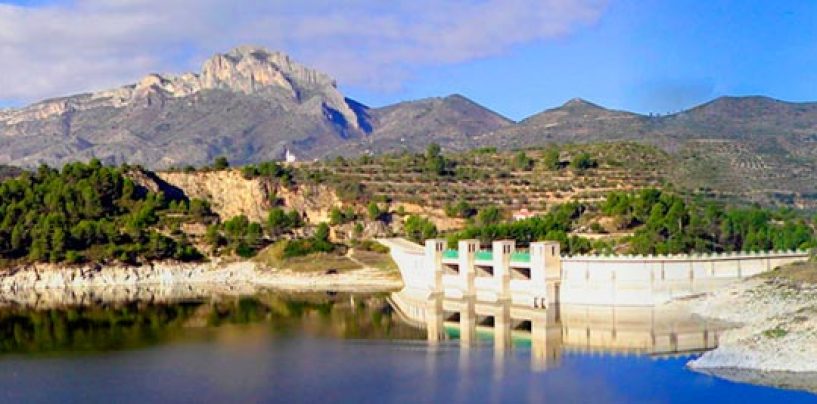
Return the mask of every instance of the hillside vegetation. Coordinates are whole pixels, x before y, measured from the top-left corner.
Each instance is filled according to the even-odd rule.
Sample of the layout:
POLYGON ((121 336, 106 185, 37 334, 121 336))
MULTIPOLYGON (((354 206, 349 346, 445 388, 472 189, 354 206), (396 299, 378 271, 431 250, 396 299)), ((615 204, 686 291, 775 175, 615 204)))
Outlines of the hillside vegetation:
POLYGON ((613 192, 601 203, 584 203, 574 202, 555 206, 550 212, 533 218, 511 222, 480 220, 449 236, 449 245, 453 248, 458 240, 476 238, 485 243, 502 239, 514 239, 523 243, 544 240, 559 241, 568 254, 591 253, 672 254, 807 249, 817 247, 817 234, 815 224, 791 210, 774 211, 757 207, 731 207, 709 200, 683 198, 671 192, 663 192, 657 189, 645 189, 635 192, 613 192))
POLYGON ((438 146, 431 144, 424 154, 400 153, 374 157, 364 156, 353 160, 341 158, 302 165, 301 170, 305 180, 329 183, 337 188, 339 196, 348 201, 371 200, 422 207, 424 213, 431 214, 431 208, 443 213, 447 206, 465 203, 477 209, 495 205, 509 211, 525 208, 535 212, 545 212, 551 205, 571 201, 600 201, 611 191, 660 186, 665 176, 666 161, 670 159, 666 154, 654 148, 633 143, 613 143, 585 145, 565 145, 511 152, 501 152, 491 148, 478 149, 470 152, 443 154, 438 146))
MULTIPOLYGON (((628 141, 656 147, 663 151, 655 156, 672 184, 728 201, 751 201, 767 206, 782 205, 817 210, 817 103, 791 103, 764 97, 722 97, 690 109, 669 114, 643 114, 606 108, 578 98, 515 122, 458 94, 369 108, 343 95, 331 77, 294 61, 283 53, 245 45, 207 59, 199 72, 175 75, 148 74, 138 82, 99 92, 70 95, 0 112, 0 163, 32 169, 43 162, 56 167, 97 157, 107 165, 140 164, 152 169, 205 165, 221 154, 238 164, 252 164, 281 159, 290 152, 300 161, 390 153, 421 154, 430 143, 439 143, 446 152, 458 152, 460 179, 469 168, 477 177, 494 168, 494 162, 467 156, 469 150, 492 147, 505 151, 527 148, 544 148, 549 144, 587 144, 590 149, 601 143, 628 141)), ((411 161, 378 158, 370 164, 352 165, 346 175, 394 177, 371 179, 382 194, 404 192, 413 189, 415 178, 402 171, 377 165, 388 163, 413 165, 411 161), (393 190, 384 186, 394 180, 393 190)), ((572 192, 561 179, 552 180, 560 194, 542 197, 545 189, 534 183, 532 206, 543 200, 560 200, 560 196, 596 192, 605 185, 576 182, 572 192)), ((506 171, 488 172, 487 182, 493 174, 510 174, 523 183, 505 184, 511 192, 527 186, 525 176, 506 171)), ((442 181, 451 194, 434 196, 446 197, 463 192, 455 182, 442 181)), ((526 204, 518 192, 505 196, 507 204, 526 204)), ((476 195, 478 200, 497 202, 493 195, 476 195)))
POLYGON ((192 260, 200 259, 201 255, 187 240, 183 232, 160 232, 159 224, 169 224, 174 216, 192 220, 203 220, 208 213, 205 203, 200 201, 191 213, 186 201, 183 205, 166 200, 163 195, 140 189, 129 179, 123 175, 125 168, 103 167, 97 159, 86 164, 76 163, 66 165, 59 171, 43 166, 37 172, 0 182, 0 261, 42 261, 75 263, 85 260, 103 261, 116 259, 125 262, 132 262, 140 259, 157 260, 161 259, 192 260))
POLYGON ((161 260, 200 260, 220 256, 248 259, 263 252, 257 261, 271 265, 316 261, 334 262, 338 268, 357 266, 368 259, 377 267, 389 265, 380 258, 387 252, 370 239, 401 235, 418 242, 434 237, 447 237, 452 245, 459 239, 475 238, 485 242, 512 237, 523 246, 535 240, 557 240, 567 253, 630 253, 657 254, 699 252, 753 251, 815 247, 815 224, 799 210, 773 209, 715 199, 710 193, 681 191, 670 183, 673 158, 649 146, 625 142, 585 145, 565 145, 508 152, 485 149, 447 155, 434 143, 423 153, 405 153, 287 165, 271 162, 232 168, 226 158, 218 158, 213 165, 199 169, 189 168, 168 173, 153 173, 137 167, 105 167, 98 161, 67 164, 60 171, 46 167, 0 182, 0 264, 40 262, 68 263, 116 261, 135 264, 161 260))

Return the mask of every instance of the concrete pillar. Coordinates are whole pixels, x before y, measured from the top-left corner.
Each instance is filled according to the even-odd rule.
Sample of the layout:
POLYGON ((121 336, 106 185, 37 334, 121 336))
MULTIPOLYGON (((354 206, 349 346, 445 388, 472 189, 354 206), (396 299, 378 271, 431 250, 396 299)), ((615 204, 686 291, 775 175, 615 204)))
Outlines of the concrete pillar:
POLYGON ((505 351, 510 350, 512 345, 511 332, 512 324, 510 314, 510 302, 505 301, 503 302, 499 302, 494 317, 494 342, 495 354, 499 357, 504 357, 505 351))
POLYGON ((472 346, 476 341, 476 320, 475 303, 474 299, 469 298, 464 300, 464 306, 460 314, 460 338, 461 346, 467 348, 472 346))
POLYGON ((532 370, 537 371, 546 370, 558 366, 560 361, 562 345, 562 330, 561 323, 556 321, 555 310, 550 309, 545 312, 536 313, 531 319, 532 370))
POLYGON ((446 241, 442 239, 428 239, 425 243, 426 270, 430 272, 431 277, 430 282, 433 293, 442 293, 443 291, 442 279, 443 271, 442 257, 446 246, 446 241))
POLYGON ((561 267, 560 244, 557 242, 543 241, 545 242, 535 242, 530 245, 532 271, 531 275, 533 280, 533 267, 537 266, 537 272, 541 272, 541 278, 548 280, 561 280, 561 267))
POLYGON ((508 300, 511 298, 510 291, 510 281, 511 275, 510 262, 512 253, 515 251, 515 240, 501 240, 499 241, 494 241, 492 245, 493 257, 493 272, 498 290, 497 291, 498 300, 508 300))
POLYGON ((511 335, 512 323, 510 315, 510 308, 511 302, 508 300, 496 302, 497 306, 494 315, 494 376, 495 380, 502 380, 504 376, 504 362, 508 353, 512 350, 512 339, 511 335))
POLYGON ((559 302, 557 294, 558 286, 561 282, 561 265, 560 246, 558 242, 543 241, 545 242, 535 242, 530 244, 531 268, 531 280, 535 291, 542 291, 542 296, 535 296, 540 299, 543 298, 547 299, 548 305, 559 302))
POLYGON ((479 249, 480 244, 478 240, 473 239, 469 240, 460 240, 458 243, 458 258, 459 266, 460 286, 463 297, 475 296, 476 292, 474 282, 476 271, 474 264, 476 253, 479 249))
POLYGON ((433 295, 425 308, 426 312, 425 319, 426 317, 427 336, 429 342, 436 342, 442 340, 445 334, 444 325, 443 296, 441 294, 433 295))

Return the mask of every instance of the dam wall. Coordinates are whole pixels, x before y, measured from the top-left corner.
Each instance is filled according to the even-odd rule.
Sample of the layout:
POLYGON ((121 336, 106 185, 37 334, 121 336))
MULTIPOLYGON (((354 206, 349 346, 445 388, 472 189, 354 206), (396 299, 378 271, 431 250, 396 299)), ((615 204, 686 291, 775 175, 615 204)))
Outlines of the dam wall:
POLYGON ((534 242, 525 250, 517 249, 514 240, 494 241, 488 249, 477 240, 460 240, 456 249, 447 249, 445 240, 431 239, 422 246, 400 239, 380 240, 389 247, 401 272, 406 288, 428 294, 440 294, 447 297, 491 302, 504 301, 533 308, 545 308, 553 304, 654 306, 682 297, 708 292, 745 278, 760 274, 790 263, 807 260, 810 255, 808 251, 780 251, 702 255, 677 255, 561 256, 559 242, 534 242))
POLYGON ((808 259, 809 253, 805 251, 771 251, 773 252, 700 255, 639 256, 582 256, 562 257, 559 301, 564 303, 594 305, 658 305, 672 299, 711 291, 742 279, 763 273, 784 265, 808 259))

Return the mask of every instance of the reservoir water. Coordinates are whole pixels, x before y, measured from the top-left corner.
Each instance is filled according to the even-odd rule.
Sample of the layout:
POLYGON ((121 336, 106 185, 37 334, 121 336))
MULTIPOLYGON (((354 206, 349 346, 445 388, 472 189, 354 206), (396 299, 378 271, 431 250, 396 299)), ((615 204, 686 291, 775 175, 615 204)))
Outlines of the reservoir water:
POLYGON ((243 297, 228 295, 213 298, 132 292, 102 296, 36 296, 4 303, 0 311, 0 402, 279 402, 284 403, 313 402, 558 402, 600 403, 615 402, 816 402, 817 396, 807 392, 738 383, 688 370, 684 365, 701 351, 713 348, 724 325, 660 310, 569 307, 534 310, 469 302, 419 298, 398 293, 379 295, 259 293, 243 297))

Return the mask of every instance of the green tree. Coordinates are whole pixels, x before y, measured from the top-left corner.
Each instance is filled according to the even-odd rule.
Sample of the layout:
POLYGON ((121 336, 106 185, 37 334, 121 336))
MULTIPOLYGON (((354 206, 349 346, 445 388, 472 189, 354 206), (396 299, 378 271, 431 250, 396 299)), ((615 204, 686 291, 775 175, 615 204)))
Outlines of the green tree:
POLYGON ((370 220, 377 220, 379 219, 381 215, 381 211, 377 203, 371 201, 368 205, 367 209, 368 215, 370 220))
POLYGON ((560 153, 558 148, 550 147, 544 151, 543 155, 542 164, 546 169, 555 171, 561 168, 560 161, 560 153))
POLYGON ((570 164, 572 168, 579 171, 583 171, 597 166, 597 162, 593 159, 589 153, 583 152, 576 155, 572 160, 570 164))
POLYGON ((446 159, 441 154, 441 149, 439 145, 434 142, 427 147, 425 158, 426 164, 426 171, 432 174, 439 176, 445 175, 447 166, 446 159))
POLYGON ((529 171, 533 168, 534 162, 524 151, 520 151, 514 156, 513 163, 513 167, 517 170, 529 171))
POLYGON ((479 211, 477 215, 477 220, 479 224, 484 226, 499 223, 502 219, 501 215, 501 211, 495 206, 489 206, 479 211))
POLYGON ((337 207, 333 207, 330 211, 329 218, 330 219, 329 223, 334 226, 337 225, 342 224, 344 220, 344 216, 342 211, 337 207))
POLYGON ((330 229, 328 224, 321 222, 317 227, 314 236, 314 240, 319 241, 328 242, 330 233, 330 229))
POLYGON ((416 242, 421 242, 427 239, 435 237, 438 233, 435 225, 427 219, 416 215, 409 215, 404 224, 404 231, 407 237, 416 242))
POLYGON ((230 164, 228 160, 225 156, 219 156, 214 160, 213 167, 216 170, 224 170, 230 167, 230 164))
POLYGON ((14 226, 11 236, 10 246, 13 253, 17 253, 23 249, 24 237, 25 234, 22 225, 18 224, 19 225, 14 226))
POLYGON ((439 157, 441 152, 441 148, 439 144, 435 143, 432 143, 427 146, 426 155, 426 159, 431 159, 437 157, 439 157))

